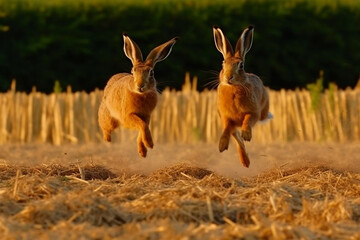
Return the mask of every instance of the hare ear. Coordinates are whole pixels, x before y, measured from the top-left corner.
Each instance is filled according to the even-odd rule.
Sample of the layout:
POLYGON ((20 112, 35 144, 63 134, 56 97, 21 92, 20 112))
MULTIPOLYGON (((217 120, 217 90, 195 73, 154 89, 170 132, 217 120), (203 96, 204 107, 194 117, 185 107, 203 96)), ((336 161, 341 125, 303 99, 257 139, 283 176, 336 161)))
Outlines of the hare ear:
POLYGON ((131 60, 133 65, 138 62, 142 62, 143 61, 143 57, 140 49, 136 43, 125 33, 123 34, 124 44, 124 51, 126 56, 131 60))
POLYGON ((218 26, 214 26, 213 28, 213 32, 215 45, 219 52, 221 52, 224 58, 224 59, 228 57, 233 55, 233 49, 229 41, 225 36, 221 30, 218 26))
POLYGON ((236 45, 235 56, 238 57, 242 58, 244 61, 246 53, 250 50, 251 46, 252 46, 253 38, 254 27, 252 25, 243 30, 243 31, 236 45))
POLYGON ((169 55, 171 51, 173 46, 176 42, 178 39, 178 37, 176 37, 160 45, 152 50, 151 51, 147 57, 145 62, 152 67, 154 67, 156 63, 161 61, 167 58, 169 55))

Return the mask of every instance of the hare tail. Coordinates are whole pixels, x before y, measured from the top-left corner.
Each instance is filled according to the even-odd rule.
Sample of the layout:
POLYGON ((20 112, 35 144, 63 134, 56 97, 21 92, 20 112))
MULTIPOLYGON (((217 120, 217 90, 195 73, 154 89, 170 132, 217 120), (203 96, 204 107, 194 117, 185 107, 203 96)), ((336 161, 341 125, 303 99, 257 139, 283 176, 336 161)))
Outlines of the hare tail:
POLYGON ((263 124, 264 124, 268 122, 269 121, 274 118, 273 114, 270 112, 268 112, 267 116, 264 120, 258 121, 263 124))

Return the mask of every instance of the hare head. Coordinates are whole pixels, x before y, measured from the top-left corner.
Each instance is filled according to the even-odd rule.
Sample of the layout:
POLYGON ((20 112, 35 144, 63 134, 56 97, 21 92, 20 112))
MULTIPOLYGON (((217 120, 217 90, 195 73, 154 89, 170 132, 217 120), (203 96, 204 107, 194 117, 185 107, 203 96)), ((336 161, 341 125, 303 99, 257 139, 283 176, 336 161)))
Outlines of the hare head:
POLYGON ((167 58, 171 51, 173 46, 178 39, 177 37, 176 37, 161 45, 155 48, 150 52, 145 61, 143 59, 142 52, 138 46, 128 35, 124 33, 123 35, 124 43, 124 50, 125 54, 132 62, 133 67, 132 68, 131 73, 133 77, 133 82, 129 84, 131 84, 130 88, 134 91, 138 93, 142 93, 147 91, 156 89, 156 82, 154 76, 154 67, 156 63, 161 61, 167 58))
POLYGON ((224 60, 222 65, 222 69, 220 73, 220 84, 238 85, 242 85, 248 81, 248 76, 244 70, 245 56, 252 46, 254 26, 250 26, 244 29, 240 37, 237 42, 236 47, 234 52, 232 47, 229 41, 218 26, 213 26, 213 32, 215 44, 218 51, 222 53, 224 60))

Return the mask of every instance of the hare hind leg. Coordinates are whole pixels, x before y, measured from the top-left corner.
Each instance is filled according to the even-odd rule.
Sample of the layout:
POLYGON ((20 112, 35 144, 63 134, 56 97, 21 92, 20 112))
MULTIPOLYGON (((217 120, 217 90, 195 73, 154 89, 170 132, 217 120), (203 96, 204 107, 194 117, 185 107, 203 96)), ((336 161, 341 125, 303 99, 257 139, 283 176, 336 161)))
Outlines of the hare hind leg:
POLYGON ((101 102, 98 113, 98 119, 99 125, 102 130, 103 134, 103 139, 108 142, 111 142, 111 132, 119 126, 119 122, 111 116, 109 111, 105 105, 105 103, 103 102, 101 102))
POLYGON ((241 136, 239 131, 236 130, 236 131, 232 133, 232 135, 236 141, 237 145, 237 149, 239 154, 240 161, 242 162, 243 166, 248 168, 250 164, 250 161, 248 156, 246 152, 244 142, 241 136))

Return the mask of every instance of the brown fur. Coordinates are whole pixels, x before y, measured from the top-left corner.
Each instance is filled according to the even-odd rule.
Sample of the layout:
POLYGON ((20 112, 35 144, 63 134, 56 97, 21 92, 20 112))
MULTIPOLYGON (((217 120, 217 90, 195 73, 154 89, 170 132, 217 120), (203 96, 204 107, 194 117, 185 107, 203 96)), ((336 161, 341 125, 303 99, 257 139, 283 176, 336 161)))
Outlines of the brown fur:
POLYGON ((251 48, 253 27, 246 28, 238 41, 235 53, 227 39, 219 28, 214 27, 214 36, 216 47, 224 55, 223 67, 220 73, 220 83, 218 87, 218 111, 222 120, 223 131, 219 143, 219 151, 221 152, 228 149, 230 136, 233 136, 237 144, 240 160, 245 167, 248 167, 250 163, 243 140, 250 141, 252 137, 252 127, 260 120, 264 120, 268 117, 269 105, 269 98, 268 93, 260 78, 254 74, 246 73, 243 67, 246 53, 251 48), (236 128, 241 127, 241 134, 236 128))
POLYGON ((153 142, 149 127, 151 112, 155 109, 157 102, 157 97, 156 82, 153 73, 153 69, 156 63, 165 59, 169 54, 177 39, 177 37, 159 46, 151 51, 145 61, 142 60, 142 54, 138 46, 126 35, 124 35, 124 49, 125 53, 133 63, 132 74, 124 73, 116 74, 110 78, 104 90, 104 95, 99 108, 98 115, 99 125, 103 132, 104 140, 110 142, 111 140, 111 132, 121 125, 127 128, 136 129, 140 132, 137 140, 139 156, 146 157, 147 152, 147 148, 153 148, 153 142))

